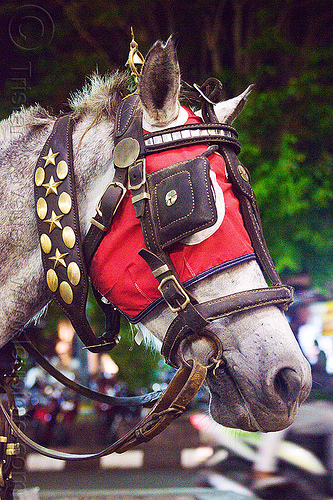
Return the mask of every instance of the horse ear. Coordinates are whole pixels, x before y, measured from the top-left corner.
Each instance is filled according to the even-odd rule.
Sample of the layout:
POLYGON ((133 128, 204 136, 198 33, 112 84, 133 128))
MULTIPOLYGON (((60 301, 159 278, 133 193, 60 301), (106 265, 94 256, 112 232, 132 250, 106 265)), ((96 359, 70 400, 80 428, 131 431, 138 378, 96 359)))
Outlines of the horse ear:
POLYGON ((146 58, 138 84, 138 90, 144 110, 146 120, 152 125, 166 126, 176 118, 179 112, 179 103, 178 99, 180 87, 180 72, 176 50, 176 45, 173 37, 170 37, 166 43, 157 41, 150 50, 146 58))
POLYGON ((226 101, 222 101, 218 103, 214 106, 216 115, 217 115, 219 122, 224 123, 231 125, 233 121, 237 118, 238 114, 241 112, 245 105, 248 97, 252 90, 255 85, 251 83, 243 93, 234 98, 230 99, 226 101))

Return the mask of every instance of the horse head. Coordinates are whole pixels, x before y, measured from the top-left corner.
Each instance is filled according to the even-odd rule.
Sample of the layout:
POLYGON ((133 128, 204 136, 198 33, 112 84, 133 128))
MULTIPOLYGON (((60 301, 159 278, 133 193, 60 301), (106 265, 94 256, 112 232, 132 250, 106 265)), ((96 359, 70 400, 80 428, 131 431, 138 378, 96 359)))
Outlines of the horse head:
MULTIPOLYGON (((268 305, 215 320, 206 329, 213 331, 222 342, 224 364, 213 373, 208 373, 207 383, 211 393, 210 410, 214 419, 223 425, 250 430, 271 431, 284 428, 293 421, 299 404, 307 397, 311 382, 309 366, 298 345, 282 310, 275 305, 268 305)), ((180 92, 180 72, 173 38, 165 44, 157 41, 148 54, 138 84, 138 89, 143 109, 144 128, 152 131, 181 124, 179 96, 180 92)), ((190 286, 189 290, 198 302, 217 299, 217 297, 267 286, 262 272, 255 259, 231 267, 224 271, 217 273, 190 286)), ((163 305, 159 306, 143 320, 142 330, 146 329, 163 342, 164 335, 173 319, 173 313, 163 305)), ((215 112, 220 122, 230 124, 242 109, 253 85, 240 95, 227 101, 222 101, 215 104, 215 112)), ((193 342, 188 348, 187 356, 196 357, 207 363, 212 353, 212 346, 204 337, 193 342)), ((233 243, 227 240, 223 244, 227 246, 233 243)))

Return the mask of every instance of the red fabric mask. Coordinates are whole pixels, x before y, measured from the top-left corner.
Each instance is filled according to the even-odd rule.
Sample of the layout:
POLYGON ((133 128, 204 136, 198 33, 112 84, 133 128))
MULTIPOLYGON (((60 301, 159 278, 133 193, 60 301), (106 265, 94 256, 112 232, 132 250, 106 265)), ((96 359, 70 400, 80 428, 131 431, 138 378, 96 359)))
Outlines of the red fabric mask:
MULTIPOLYGON (((138 254, 139 250, 145 246, 139 221, 136 217, 131 200, 131 193, 127 192, 112 222, 93 259, 90 270, 91 280, 96 289, 122 312, 133 322, 139 321, 154 307, 161 296, 157 288, 158 282, 153 276, 149 267, 138 254)), ((238 201, 233 193, 231 184, 226 177, 224 160, 219 154, 215 153, 209 157, 211 169, 216 173, 217 182, 223 193, 225 208, 225 213, 222 224, 211 236, 197 244, 185 245, 178 242, 169 248, 170 256, 182 282, 192 282, 241 261, 255 258, 249 237, 244 227, 238 201)), ((146 159, 146 169, 148 173, 180 161, 192 159, 207 149, 207 145, 193 145, 150 155, 146 159)), ((186 108, 189 117, 186 123, 197 123, 202 121, 186 108)))

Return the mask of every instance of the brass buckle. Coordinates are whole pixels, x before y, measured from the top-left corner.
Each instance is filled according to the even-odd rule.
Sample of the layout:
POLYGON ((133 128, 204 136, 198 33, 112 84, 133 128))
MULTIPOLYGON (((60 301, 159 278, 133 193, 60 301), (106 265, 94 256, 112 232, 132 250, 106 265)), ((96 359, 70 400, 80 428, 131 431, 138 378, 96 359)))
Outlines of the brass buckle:
MULTIPOLYGON (((103 217, 102 210, 101 212, 101 207, 102 199, 106 192, 109 188, 111 186, 115 186, 119 187, 122 191, 121 195, 112 213, 112 219, 113 217, 117 211, 120 204, 123 200, 127 190, 124 185, 120 182, 115 181, 111 181, 106 187, 100 199, 96 208, 96 211, 100 217, 103 217)), ((108 228, 102 224, 92 217, 90 220, 91 224, 92 224, 102 231, 107 231, 108 228)))
POLYGON ((142 160, 140 161, 142 164, 142 171, 141 169, 142 175, 142 180, 137 184, 131 184, 131 178, 130 174, 131 168, 136 167, 137 167, 137 164, 132 165, 128 170, 128 189, 133 190, 137 190, 141 188, 146 182, 146 170, 142 160))
POLYGON ((171 311, 175 313, 180 312, 180 311, 185 309, 188 304, 190 303, 190 299, 186 292, 185 291, 180 285, 174 275, 170 275, 162 279, 158 287, 158 289, 163 297, 167 303, 171 311), (184 298, 184 302, 177 307, 173 307, 165 298, 162 291, 163 285, 169 281, 171 281, 170 280, 174 282, 175 285, 177 290, 184 298))
MULTIPOLYGON (((96 211, 99 216, 103 218, 103 215, 101 209, 100 210, 102 199, 104 195, 110 186, 114 186, 119 187, 122 191, 121 195, 114 209, 112 215, 112 219, 115 214, 127 191, 126 187, 121 183, 117 181, 111 181, 106 187, 96 207, 96 211)), ((99 229, 105 232, 108 228, 93 218, 92 217, 89 221, 99 229)))
POLYGON ((109 188, 110 186, 114 186, 119 187, 122 191, 122 193, 114 210, 112 215, 113 217, 117 210, 127 191, 126 187, 121 183, 117 181, 111 181, 106 187, 100 199, 96 208, 96 211, 101 218, 103 215, 100 209, 103 196, 109 188))
POLYGON ((102 224, 94 219, 95 218, 91 218, 90 221, 90 223, 97 227, 99 229, 104 232, 107 231, 107 227, 102 224))
POLYGON ((150 198, 150 194, 146 192, 142 192, 132 197, 132 204, 134 204, 145 199, 149 200, 150 198))
POLYGON ((114 209, 112 216, 113 217, 118 209, 127 191, 126 187, 121 183, 116 181, 110 183, 109 186, 113 185, 119 187, 122 191, 122 193, 115 208, 114 209))

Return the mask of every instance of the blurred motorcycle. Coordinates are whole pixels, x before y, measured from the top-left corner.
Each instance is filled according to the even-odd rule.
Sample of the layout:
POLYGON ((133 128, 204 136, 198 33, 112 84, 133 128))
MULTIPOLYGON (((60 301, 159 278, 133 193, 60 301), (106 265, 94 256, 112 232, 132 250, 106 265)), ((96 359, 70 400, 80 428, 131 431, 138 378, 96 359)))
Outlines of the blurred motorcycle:
POLYGON ((225 481, 232 481, 243 488, 244 498, 252 494, 257 498, 273 500, 328 500, 333 497, 330 485, 328 470, 323 460, 320 440, 288 433, 287 439, 282 440, 277 450, 278 466, 277 474, 265 488, 254 488, 252 479, 253 465, 257 456, 257 451, 262 437, 262 433, 251 433, 225 428, 217 424, 209 416, 199 413, 195 413, 190 418, 191 424, 197 429, 204 439, 209 439, 214 445, 214 454, 205 461, 200 472, 198 481, 201 486, 208 486, 225 490, 225 481), (317 456, 318 451, 321 456, 317 456))
POLYGON ((71 444, 71 438, 70 429, 77 416, 79 405, 79 398, 74 392, 56 383, 52 383, 43 373, 41 376, 36 376, 38 370, 38 375, 42 372, 37 368, 31 368, 37 372, 27 376, 28 385, 35 375, 33 384, 29 388, 29 399, 26 414, 29 418, 29 434, 36 442, 44 446, 56 445, 63 446, 67 446, 71 444))

